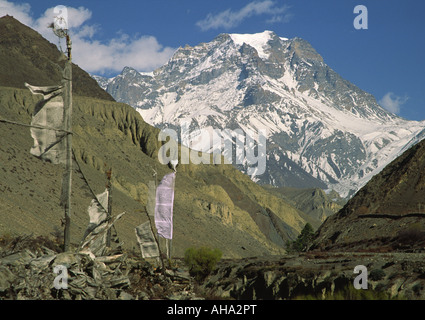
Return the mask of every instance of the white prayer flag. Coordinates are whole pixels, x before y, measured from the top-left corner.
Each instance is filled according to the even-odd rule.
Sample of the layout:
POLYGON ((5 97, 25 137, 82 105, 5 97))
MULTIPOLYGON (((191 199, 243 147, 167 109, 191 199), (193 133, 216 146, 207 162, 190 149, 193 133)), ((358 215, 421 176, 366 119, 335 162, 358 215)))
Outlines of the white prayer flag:
MULTIPOLYGON (((96 195, 96 199, 92 199, 87 211, 89 215, 89 223, 85 232, 83 239, 87 238, 87 235, 100 225, 100 224, 106 220, 107 216, 108 198, 109 194, 107 188, 103 193, 96 195)), ((106 245, 106 238, 102 240, 106 245)))
POLYGON ((93 255, 98 256, 104 256, 106 249, 106 241, 107 233, 115 223, 119 219, 126 213, 124 212, 120 214, 109 220, 105 220, 98 225, 86 235, 80 245, 78 251, 84 251, 89 250, 93 255))
POLYGON ((95 197, 98 199, 92 199, 92 200, 88 209, 88 213, 90 218, 90 224, 94 224, 98 225, 99 224, 104 220, 106 219, 107 215, 108 202, 108 198, 109 194, 107 189, 105 189, 105 191, 101 194, 99 194, 95 197))
POLYGON ((172 239, 173 231, 173 212, 174 192, 175 176, 175 172, 165 175, 157 188, 156 193, 155 219, 155 223, 157 230, 158 234, 162 237, 168 239, 172 239))
POLYGON ((63 90, 63 86, 59 86, 39 87, 30 85, 25 82, 25 86, 34 94, 41 94, 43 98, 35 107, 34 114, 30 125, 35 126, 31 128, 31 135, 34 140, 34 146, 30 149, 30 153, 44 160, 48 160, 55 164, 66 164, 66 144, 63 119, 64 115, 64 106, 62 94, 63 90))
POLYGON ((159 249, 151 229, 150 222, 148 221, 135 228, 136 237, 138 241, 142 254, 142 258, 152 258, 159 257, 159 249))

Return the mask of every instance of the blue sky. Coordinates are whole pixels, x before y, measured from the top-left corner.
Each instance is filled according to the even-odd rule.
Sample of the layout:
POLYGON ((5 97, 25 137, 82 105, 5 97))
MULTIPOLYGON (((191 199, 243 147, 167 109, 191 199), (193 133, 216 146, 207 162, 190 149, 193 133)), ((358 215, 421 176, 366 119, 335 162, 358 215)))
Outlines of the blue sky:
POLYGON ((413 120, 425 120, 425 1, 411 0, 331 0, 216 0, 212 1, 188 0, 112 1, 108 0, 72 1, 29 0, 25 1, 0 0, 0 17, 7 13, 35 29, 54 43, 58 42, 46 25, 52 18, 53 7, 64 4, 68 9, 69 22, 73 44, 73 61, 89 72, 100 75, 115 76, 127 65, 142 71, 151 71, 165 63, 179 46, 193 45, 210 41, 220 33, 253 33, 272 30, 282 37, 299 37, 309 41, 329 66, 343 77, 374 96, 383 106, 405 118, 413 120), (352 12, 357 5, 364 5, 367 9, 367 29, 354 29, 353 20, 360 14, 352 12))

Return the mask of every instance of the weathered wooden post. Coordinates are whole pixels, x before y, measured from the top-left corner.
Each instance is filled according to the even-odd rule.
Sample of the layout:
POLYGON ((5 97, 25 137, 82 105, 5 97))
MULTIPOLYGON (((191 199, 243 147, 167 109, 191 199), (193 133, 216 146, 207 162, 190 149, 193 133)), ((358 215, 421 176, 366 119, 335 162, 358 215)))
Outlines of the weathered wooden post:
MULTIPOLYGON (((107 218, 108 220, 111 219, 112 213, 112 185, 111 181, 112 173, 112 168, 111 168, 106 172, 107 182, 108 197, 107 218)), ((106 243, 106 247, 109 248, 110 248, 111 244, 111 230, 110 228, 107 232, 106 243)))
POLYGON ((67 47, 68 51, 68 58, 65 64, 63 75, 63 80, 64 89, 63 93, 64 107, 64 130, 68 132, 66 138, 66 172, 64 184, 67 188, 67 192, 65 205, 64 236, 64 251, 69 251, 70 247, 71 210, 72 177, 72 134, 69 133, 72 132, 72 73, 71 50, 71 41, 69 35, 66 34, 67 47))

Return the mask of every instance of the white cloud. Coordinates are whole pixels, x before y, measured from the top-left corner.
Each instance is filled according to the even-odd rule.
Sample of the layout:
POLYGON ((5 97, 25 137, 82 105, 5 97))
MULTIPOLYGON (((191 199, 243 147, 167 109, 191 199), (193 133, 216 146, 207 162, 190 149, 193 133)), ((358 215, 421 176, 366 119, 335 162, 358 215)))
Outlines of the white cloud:
POLYGON ((96 40, 89 41, 82 37, 78 36, 73 38, 73 58, 79 66, 88 71, 102 74, 110 70, 115 71, 120 71, 126 66, 130 66, 141 71, 150 71, 164 64, 171 57, 175 50, 173 48, 165 47, 158 43, 155 37, 151 36, 144 36, 132 38, 125 34, 120 37, 112 39, 107 43, 102 43, 96 40))
POLYGON ((385 94, 381 100, 379 100, 379 103, 382 107, 391 112, 397 114, 400 112, 400 108, 403 104, 407 102, 408 98, 407 96, 403 97, 397 96, 392 92, 389 92, 385 94))
POLYGON ((288 22, 291 16, 292 15, 288 13, 289 7, 285 5, 281 7, 275 6, 275 2, 270 0, 266 0, 260 2, 256 1, 248 3, 245 7, 237 11, 233 11, 228 9, 217 14, 213 14, 209 13, 206 18, 197 22, 196 25, 204 31, 221 28, 229 29, 238 25, 244 20, 253 16, 264 15, 268 15, 272 17, 266 21, 269 23, 282 22, 288 22))
POLYGON ((31 7, 30 5, 26 3, 22 4, 15 4, 4 0, 0 0, 0 17, 1 17, 8 14, 9 15, 14 17, 21 22, 26 25, 29 26, 33 23, 33 20, 30 15, 31 7))
POLYGON ((266 20, 266 23, 272 24, 277 23, 287 23, 292 19, 293 15, 294 14, 288 13, 284 14, 286 15, 274 15, 269 19, 266 20))
MULTIPOLYGON (((132 67, 140 71, 151 71, 167 62, 175 51, 174 48, 162 46, 154 36, 132 36, 122 33, 106 42, 96 39, 96 34, 101 27, 88 23, 93 14, 89 9, 82 7, 75 8, 71 7, 67 7, 68 19, 68 25, 73 47, 72 51, 73 61, 86 71, 96 74, 113 73, 118 73, 126 66, 132 67)), ((0 0, 0 17, 8 14, 15 17, 16 19, 39 32, 41 35, 54 44, 58 44, 59 40, 48 27, 53 21, 55 15, 54 8, 49 8, 38 18, 34 19, 31 14, 31 8, 29 4, 15 4, 4 0, 0 0)), ((61 40, 61 47, 65 49, 64 40, 61 40)))

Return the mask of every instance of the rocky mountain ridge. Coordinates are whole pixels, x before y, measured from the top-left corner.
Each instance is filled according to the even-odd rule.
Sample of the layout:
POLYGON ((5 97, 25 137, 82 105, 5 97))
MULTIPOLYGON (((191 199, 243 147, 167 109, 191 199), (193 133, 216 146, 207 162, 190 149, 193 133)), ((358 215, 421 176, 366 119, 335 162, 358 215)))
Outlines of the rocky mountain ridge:
POLYGON ((330 217, 322 224, 317 233, 315 242, 311 247, 318 250, 335 251, 348 250, 352 251, 365 250, 384 252, 400 251, 417 252, 423 252, 425 247, 425 206, 424 202, 425 192, 425 178, 424 174, 425 162, 425 140, 422 140, 393 161, 378 174, 371 179, 338 213, 330 217))
MULTIPOLYGON (((424 137, 424 122, 409 121, 392 114, 379 106, 374 97, 342 78, 325 63, 323 59, 307 41, 299 38, 289 39, 280 37, 271 30, 256 34, 221 34, 210 42, 179 48, 167 63, 150 74, 143 74, 129 67, 124 68, 121 74, 111 79, 96 77, 100 85, 118 101, 127 103, 134 107, 148 123, 162 129, 167 127, 180 131, 182 122, 188 122, 193 133, 197 137, 196 129, 210 130, 215 129, 241 129, 248 135, 258 133, 260 129, 267 129, 267 165, 265 174, 252 176, 254 181, 275 186, 316 187, 335 190, 345 197, 353 194, 388 163, 424 137)), ((191 141, 191 147, 203 151, 211 151, 214 147, 206 139, 204 143, 191 141)), ((239 169, 247 173, 247 166, 245 162, 239 169)), ((222 138, 237 142, 232 138, 222 133, 222 138)))

